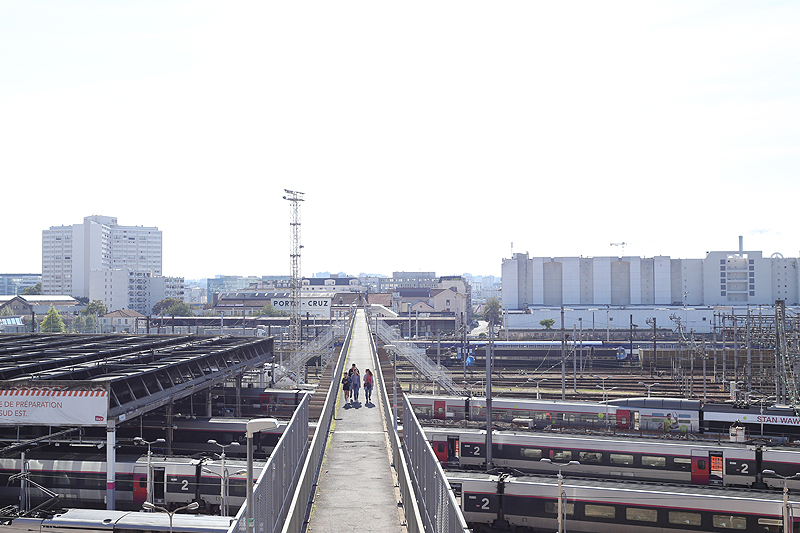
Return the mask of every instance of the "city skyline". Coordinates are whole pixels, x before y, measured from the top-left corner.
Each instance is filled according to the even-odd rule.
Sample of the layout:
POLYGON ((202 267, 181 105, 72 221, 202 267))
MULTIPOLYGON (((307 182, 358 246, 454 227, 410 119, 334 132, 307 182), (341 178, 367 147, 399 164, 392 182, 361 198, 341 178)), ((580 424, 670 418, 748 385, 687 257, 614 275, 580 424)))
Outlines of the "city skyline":
POLYGON ((701 258, 709 251, 736 249, 737 236, 744 236, 746 249, 800 256, 800 236, 791 199, 800 196, 800 71, 795 66, 800 55, 800 4, 788 1, 727 3, 618 2, 532 3, 407 2, 400 6, 365 2, 284 4, 238 3, 235 7, 178 0, 155 3, 70 2, 69 6, 34 0, 0 5, 0 46, 15 51, 0 58, 0 137, 7 227, 0 236, 0 272, 41 272, 41 232, 52 226, 77 224, 88 215, 115 216, 123 224, 146 224, 163 231, 163 274, 193 279, 221 274, 256 275, 290 272, 290 209, 283 189, 301 190, 302 275, 323 271, 390 275, 394 271, 434 271, 438 274, 500 275, 502 260, 517 252, 540 256, 619 256, 624 256, 701 258))

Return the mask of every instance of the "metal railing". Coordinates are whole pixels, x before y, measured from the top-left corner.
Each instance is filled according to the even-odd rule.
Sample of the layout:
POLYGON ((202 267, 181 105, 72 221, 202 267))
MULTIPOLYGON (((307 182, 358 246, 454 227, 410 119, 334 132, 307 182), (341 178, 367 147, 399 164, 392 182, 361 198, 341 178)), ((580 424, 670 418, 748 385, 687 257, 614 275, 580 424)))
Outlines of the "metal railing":
POLYGON ((407 343, 391 328, 385 325, 383 321, 378 320, 376 324, 376 333, 385 344, 394 345, 398 355, 406 359, 410 362, 428 379, 437 383, 446 390, 448 394, 453 395, 462 396, 466 394, 465 389, 453 381, 447 369, 441 366, 435 365, 425 354, 423 349, 414 347, 407 343))
POLYGON ((294 495, 284 524, 281 533, 299 533, 305 530, 308 522, 321 466, 324 457, 324 453, 330 436, 330 429, 341 384, 341 378, 352 334, 355 312, 350 318, 350 327, 347 332, 338 363, 332 370, 333 378, 325 400, 321 415, 300 475, 297 488, 294 495))
MULTIPOLYGON (((254 531, 261 533, 273 533, 280 530, 288 511, 308 449, 308 416, 310 395, 306 395, 297 407, 293 416, 259 476, 253 488, 254 516, 254 531)), ((227 533, 247 533, 247 502, 240 509, 227 533)))
POLYGON ((425 521, 425 531, 433 533, 467 533, 469 529, 454 493, 451 488, 439 461, 433 451, 406 395, 403 393, 403 449, 409 468, 409 473, 412 480, 416 498, 420 505, 422 517, 425 521))
POLYGON ((385 421, 386 421, 392 455, 392 465, 396 471, 407 529, 408 533, 425 533, 424 521, 417 501, 405 457, 402 450, 402 442, 394 426, 393 404, 379 363, 377 359, 377 351, 373 336, 370 334, 370 343, 375 365, 375 377, 376 381, 374 390, 381 396, 381 404, 385 421))

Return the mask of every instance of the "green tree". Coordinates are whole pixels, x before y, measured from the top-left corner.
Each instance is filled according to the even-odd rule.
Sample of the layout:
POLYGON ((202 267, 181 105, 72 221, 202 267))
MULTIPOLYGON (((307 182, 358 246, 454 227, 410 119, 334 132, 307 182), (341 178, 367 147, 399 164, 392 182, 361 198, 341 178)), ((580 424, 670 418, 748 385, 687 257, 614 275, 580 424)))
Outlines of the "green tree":
POLYGON ((40 282, 35 285, 27 287, 22 291, 21 295, 25 296, 26 295, 42 295, 42 283, 40 282))
POLYGON ((492 297, 487 299, 486 303, 484 305, 484 319, 487 321, 492 322, 496 325, 500 325, 502 321, 501 304, 498 298, 492 297))
POLYGON ((84 320, 83 329, 84 332, 93 332, 97 331, 97 315, 93 314, 87 314, 84 320))
POLYGON ((166 314, 171 314, 167 313, 167 309, 176 304, 183 303, 181 300, 173 298, 166 298, 161 300, 155 304, 152 310, 152 314, 155 315, 166 314))
POLYGON ((71 326, 71 331, 75 333, 82 333, 84 330, 84 319, 83 315, 79 314, 75 316, 74 315, 71 326))
POLYGON ((185 316, 192 316, 193 314, 191 309, 189 305, 182 301, 177 301, 164 310, 164 315, 185 316))
POLYGON ((276 308, 269 303, 262 308, 254 312, 255 316, 281 317, 289 316, 289 312, 276 309, 276 308))
POLYGON ((551 318, 547 318, 540 321, 539 324, 545 328, 545 329, 550 330, 554 324, 555 320, 551 318))
POLYGON ((48 333, 62 333, 66 332, 66 327, 64 321, 54 307, 52 305, 40 326, 40 331, 48 333))
POLYGON ((108 310, 102 301, 98 300, 93 300, 88 303, 83 311, 84 315, 88 316, 91 315, 97 315, 101 316, 107 314, 108 310))

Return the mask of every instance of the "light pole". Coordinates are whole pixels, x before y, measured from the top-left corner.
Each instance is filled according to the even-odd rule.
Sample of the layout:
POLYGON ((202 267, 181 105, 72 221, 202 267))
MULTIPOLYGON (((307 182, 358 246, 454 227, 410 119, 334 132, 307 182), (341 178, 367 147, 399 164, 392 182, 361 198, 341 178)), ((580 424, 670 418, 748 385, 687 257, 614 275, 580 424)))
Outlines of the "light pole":
POLYGON ((159 511, 168 514, 169 518, 169 533, 172 533, 173 519, 173 515, 183 510, 195 510, 199 508, 199 502, 193 502, 185 506, 177 508, 173 511, 170 511, 162 507, 154 505, 150 502, 144 502, 142 507, 150 511, 159 511))
POLYGON ((603 401, 605 404, 605 420, 607 428, 609 427, 608 414, 607 391, 614 390, 618 387, 613 387, 608 390, 605 386, 605 379, 613 379, 613 376, 609 376, 601 377, 595 374, 593 377, 602 381, 602 385, 597 385, 597 388, 601 388, 603 391, 603 401))
POLYGON ((580 462, 572 460, 567 463, 554 463, 550 458, 543 458, 539 461, 546 463, 553 464, 559 468, 558 473, 558 533, 564 533, 564 529, 565 507, 563 503, 563 494, 562 489, 563 477, 561 471, 562 468, 567 466, 580 465, 580 462))
POLYGON ((547 381, 547 379, 546 378, 536 379, 528 378, 527 382, 528 381, 531 381, 535 382, 536 386, 536 399, 539 400, 540 398, 540 390, 539 386, 541 381, 542 382, 547 381))
POLYGON ((221 462, 221 501, 220 516, 228 516, 228 475, 226 470, 225 461, 226 456, 225 453, 225 448, 232 446, 239 446, 239 442, 232 442, 226 445, 220 444, 215 440, 211 439, 206 442, 216 445, 222 448, 222 452, 220 456, 221 462))
POLYGON ((146 502, 152 505, 153 487, 153 479, 151 458, 152 456, 151 449, 151 445, 157 443, 166 443, 165 439, 161 438, 151 441, 147 441, 140 437, 135 437, 133 440, 136 445, 147 445, 147 487, 146 502))
POLYGON ((651 394, 651 391, 652 387, 656 386, 660 386, 660 383, 656 382, 657 383, 647 384, 643 382, 638 382, 638 385, 642 385, 646 388, 647 398, 650 398, 651 394))
POLYGON ((247 449, 247 476, 246 487, 247 491, 246 496, 246 529, 247 533, 253 533, 254 529, 253 488, 253 435, 264 430, 277 428, 278 424, 277 420, 273 418, 261 418, 249 420, 246 425, 247 449))
POLYGON ((789 521, 789 514, 788 493, 787 480, 800 477, 800 472, 790 476, 785 476, 778 474, 773 470, 767 469, 761 471, 762 474, 771 475, 781 478, 783 483, 783 527, 784 533, 792 533, 792 525, 789 521))
POLYGON ((396 432, 398 428, 397 425, 397 379, 396 356, 396 346, 389 344, 384 346, 385 350, 391 351, 393 358, 393 427, 396 432))

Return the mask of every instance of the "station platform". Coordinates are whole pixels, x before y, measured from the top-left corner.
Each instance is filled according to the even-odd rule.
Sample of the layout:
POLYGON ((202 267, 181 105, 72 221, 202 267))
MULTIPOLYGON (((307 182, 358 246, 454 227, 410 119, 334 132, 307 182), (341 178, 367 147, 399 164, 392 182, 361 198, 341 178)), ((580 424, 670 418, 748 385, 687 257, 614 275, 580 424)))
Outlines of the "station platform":
POLYGON ((380 531, 384 533, 405 532, 404 521, 395 474, 391 466, 391 454, 386 421, 382 414, 380 388, 384 385, 377 382, 376 363, 370 348, 369 330, 363 310, 358 310, 352 335, 352 341, 345 357, 345 373, 354 363, 363 377, 367 368, 372 370, 376 380, 371 402, 366 402, 362 385, 357 402, 345 402, 342 392, 338 396, 330 441, 320 471, 318 485, 307 531, 314 533, 351 531, 380 531))

